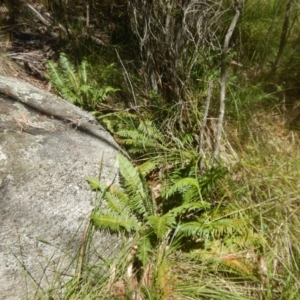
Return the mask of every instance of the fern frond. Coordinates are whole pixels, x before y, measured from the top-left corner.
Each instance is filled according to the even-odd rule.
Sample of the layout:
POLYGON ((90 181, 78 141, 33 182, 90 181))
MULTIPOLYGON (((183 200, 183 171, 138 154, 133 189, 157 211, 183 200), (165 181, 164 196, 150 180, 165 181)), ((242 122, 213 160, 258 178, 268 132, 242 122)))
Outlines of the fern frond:
POLYGON ((168 214, 175 216, 177 216, 185 214, 188 212, 194 211, 198 211, 210 208, 211 205, 209 203, 205 202, 193 202, 189 203, 185 203, 170 210, 168 214))
POLYGON ((255 277, 256 266, 248 260, 245 258, 243 258, 238 255, 230 254, 226 254, 228 255, 224 255, 221 259, 221 263, 227 267, 238 272, 239 273, 245 276, 246 275, 255 277))
POLYGON ((74 103, 79 102, 80 97, 79 99, 76 93, 75 93, 71 90, 64 86, 65 87, 60 87, 60 95, 65 99, 74 104, 74 103))
POLYGON ((226 245, 230 246, 233 245, 234 245, 240 249, 243 249, 255 246, 261 246, 262 244, 262 237, 257 234, 253 233, 253 230, 252 232, 251 227, 247 226, 249 227, 245 228, 243 234, 237 235, 232 236, 230 239, 226 240, 226 245))
POLYGON ((204 194, 210 191, 212 187, 216 184, 216 182, 226 174, 227 170, 226 168, 219 166, 218 167, 214 167, 209 170, 201 179, 199 184, 202 192, 204 194))
POLYGON ((202 201, 202 197, 200 197, 199 192, 199 190, 194 186, 192 186, 186 190, 183 194, 183 202, 191 202, 202 201))
POLYGON ((158 142, 162 143, 164 140, 163 136, 160 132, 155 126, 152 121, 146 119, 145 121, 141 122, 138 128, 138 131, 148 138, 155 140, 158 142))
POLYGON ((65 53, 60 53, 59 62, 62 68, 65 72, 75 72, 75 67, 70 61, 67 57, 65 53))
POLYGON ((65 53, 61 53, 60 55, 59 62, 64 73, 67 76, 69 84, 68 83, 68 88, 73 90, 75 93, 79 90, 80 86, 80 80, 79 76, 76 72, 76 71, 75 67, 67 57, 65 53))
POLYGON ((132 209, 130 199, 128 194, 117 185, 112 185, 113 193, 119 200, 122 204, 123 205, 127 207, 130 211, 133 211, 133 207, 132 209))
MULTIPOLYGON (((115 193, 113 194, 109 193, 111 192, 106 192, 104 196, 104 198, 106 201, 106 209, 110 211, 108 212, 112 212, 121 215, 130 215, 130 210, 127 204, 128 204, 126 200, 126 202, 124 202, 120 199, 125 199, 123 198, 119 199, 115 193)), ((125 196, 125 194, 121 195, 124 196, 125 196)))
POLYGON ((139 223, 134 219, 124 215, 120 215, 112 213, 105 213, 98 212, 90 214, 90 218, 95 226, 97 228, 103 230, 108 230, 113 233, 116 233, 124 231, 127 232, 137 231, 141 228, 140 227, 139 223))
POLYGON ((158 165, 162 163, 163 159, 164 158, 158 157, 156 159, 148 160, 144 163, 138 166, 139 171, 143 177, 145 177, 151 173, 152 171, 156 169, 158 165))
POLYGON ((83 92, 84 94, 88 94, 89 90, 90 92, 92 88, 91 87, 91 86, 84 84, 80 86, 79 91, 79 92, 83 92))
POLYGON ((155 209, 155 203, 148 194, 146 186, 141 179, 140 175, 129 160, 122 155, 120 153, 118 156, 119 162, 120 172, 124 180, 125 187, 128 192, 132 205, 137 212, 141 215, 145 217, 149 215, 154 215, 155 209))
POLYGON ((188 178, 184 178, 180 179, 173 184, 166 192, 165 194, 166 198, 168 198, 178 192, 182 193, 186 192, 188 188, 193 187, 195 187, 198 191, 200 197, 200 187, 198 182, 195 178, 187 177, 188 178))
POLYGON ((97 106, 99 102, 104 100, 108 95, 119 90, 110 86, 106 86, 101 89, 99 85, 99 80, 89 80, 88 72, 90 65, 85 58, 77 68, 68 58, 65 53, 61 53, 60 56, 58 65, 52 62, 51 61, 47 63, 48 73, 49 71, 48 77, 51 81, 54 87, 59 91, 60 95, 70 102, 85 108, 89 110, 93 109, 97 106))
POLYGON ((211 239, 224 238, 224 236, 230 237, 234 234, 242 230, 244 223, 242 220, 236 219, 220 219, 218 220, 208 221, 204 222, 198 221, 187 222, 180 225, 180 230, 179 228, 180 233, 186 236, 195 236, 206 239, 211 239))
POLYGON ((149 137, 141 133, 136 130, 128 130, 124 129, 116 132, 118 136, 123 138, 121 142, 124 144, 133 145, 138 149, 139 147, 141 153, 147 151, 145 150, 149 151, 152 149, 158 150, 169 151, 169 149, 165 147, 162 143, 160 143, 156 140, 149 137))
POLYGON ((150 236, 148 235, 143 235, 139 240, 137 252, 136 254, 139 260, 141 261, 144 268, 147 266, 151 259, 151 255, 153 251, 153 247, 151 243, 150 236))
POLYGON ((87 180, 90 186, 93 190, 102 190, 103 186, 100 182, 99 179, 100 178, 88 178, 85 180, 87 180))
POLYGON ((158 238, 161 239, 166 238, 167 234, 175 225, 175 216, 171 214, 164 214, 166 215, 159 216, 153 215, 148 217, 148 221, 147 224, 151 227, 158 238))
POLYGON ((114 93, 120 90, 121 89, 117 89, 110 86, 106 86, 105 88, 101 89, 99 89, 98 93, 98 97, 101 101, 106 99, 109 94, 114 93))
POLYGON ((47 61, 46 65, 48 70, 47 78, 49 78, 54 87, 58 88, 65 85, 63 78, 64 78, 62 74, 58 71, 58 65, 52 61, 47 61))
POLYGON ((124 138, 129 138, 133 140, 136 140, 136 144, 137 143, 141 142, 138 140, 141 139, 146 140, 144 136, 137 131, 135 130, 129 130, 123 129, 125 130, 120 130, 116 132, 117 135, 124 138))
POLYGON ((237 220, 227 219, 220 219, 222 220, 212 221, 205 224, 202 224, 201 229, 198 233, 198 235, 203 237, 204 236, 214 238, 214 239, 223 237, 225 234, 228 235, 233 235, 234 231, 237 231, 237 220))
POLYGON ((198 236, 198 234, 201 229, 201 224, 198 223, 200 222, 192 221, 194 222, 189 222, 181 224, 178 228, 178 234, 186 237, 197 236, 198 236))
POLYGON ((81 62, 79 72, 79 76, 80 76, 84 84, 87 84, 88 80, 88 78, 87 69, 89 65, 85 59, 81 62))

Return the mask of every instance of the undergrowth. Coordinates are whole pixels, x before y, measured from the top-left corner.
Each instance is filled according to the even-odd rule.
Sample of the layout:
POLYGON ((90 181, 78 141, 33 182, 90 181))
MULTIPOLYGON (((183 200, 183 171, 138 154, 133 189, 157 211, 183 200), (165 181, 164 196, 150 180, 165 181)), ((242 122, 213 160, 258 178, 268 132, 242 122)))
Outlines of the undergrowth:
POLYGON ((65 53, 61 53, 58 63, 51 61, 47 62, 48 75, 47 76, 53 86, 58 92, 60 96, 72 103, 90 111, 95 111, 98 105, 106 99, 109 95, 118 91, 118 89, 114 88, 107 84, 107 83, 112 77, 115 71, 114 68, 115 68, 114 64, 103 66, 99 66, 101 69, 92 77, 92 70, 91 66, 86 59, 83 59, 79 66, 76 67, 68 58, 65 53))
MULTIPOLYGON (((284 83, 276 80, 283 74, 286 66, 273 63, 278 58, 279 46, 278 36, 282 29, 282 23, 276 17, 284 18, 284 4, 274 1, 266 2, 250 1, 244 12, 239 31, 234 37, 233 50, 228 57, 227 104, 219 160, 215 160, 213 156, 216 140, 220 88, 218 84, 219 68, 217 50, 204 52, 208 55, 195 63, 185 87, 186 99, 174 103, 151 91, 138 87, 121 60, 127 85, 135 104, 121 111, 110 107, 110 112, 103 114, 98 105, 109 93, 117 91, 108 86, 99 90, 99 85, 87 79, 87 62, 83 61, 77 70, 63 54, 60 60, 61 68, 49 62, 50 78, 57 89, 72 102, 94 111, 98 119, 114 136, 119 145, 128 153, 127 157, 118 155, 120 173, 118 182, 104 183, 95 178, 87 179, 96 192, 95 207, 90 216, 90 226, 93 230, 119 237, 120 248, 108 259, 103 259, 103 267, 99 273, 92 273, 88 260, 80 271, 80 277, 56 289, 65 291, 59 299, 267 299, 299 299, 300 295, 299 184, 299 162, 300 157, 298 133, 286 129, 284 83)), ((298 37, 294 30, 297 19, 295 15, 289 32, 296 41, 298 37)))
MULTIPOLYGON (((87 263, 80 282, 65 285, 67 293, 60 299, 135 299, 298 299, 300 290, 299 271, 300 246, 299 235, 299 150, 296 133, 283 129, 279 122, 283 118, 275 113, 261 122, 262 114, 258 112, 249 121, 248 133, 249 137, 237 161, 228 168, 203 165, 202 170, 199 166, 199 154, 187 155, 191 141, 185 145, 163 133, 149 121, 139 125, 127 133, 123 123, 115 131, 117 137, 138 157, 134 166, 125 156, 119 155, 119 163, 120 173, 119 184, 106 184, 95 178, 90 178, 89 183, 93 189, 98 191, 95 207, 90 217, 92 228, 119 236, 121 245, 118 251, 107 261, 99 274, 91 274, 87 263)), ((128 121, 131 117, 129 113, 124 120, 128 121)), ((122 112, 119 118, 125 118, 122 112)))

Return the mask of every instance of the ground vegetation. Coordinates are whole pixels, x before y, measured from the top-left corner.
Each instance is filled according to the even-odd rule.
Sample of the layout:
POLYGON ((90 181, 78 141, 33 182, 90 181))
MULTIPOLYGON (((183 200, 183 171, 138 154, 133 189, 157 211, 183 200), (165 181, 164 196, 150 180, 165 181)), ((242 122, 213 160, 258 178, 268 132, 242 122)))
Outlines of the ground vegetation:
POLYGON ((183 1, 179 0, 158 1, 132 0, 97 1, 37 0, 30 2, 21 0, 5 1, 1 5, 3 42, 7 43, 7 55, 20 60, 31 75, 36 68, 40 78, 51 83, 54 90, 70 101, 92 112, 129 155, 119 155, 120 172, 118 185, 114 181, 102 182, 97 178, 88 178, 90 185, 96 192, 95 207, 90 216, 86 245, 94 230, 108 231, 120 237, 120 251, 100 266, 91 265, 81 248, 78 257, 78 274, 68 282, 56 281, 48 296, 57 299, 292 299, 299 299, 300 292, 299 185, 299 141, 300 33, 300 4, 292 0, 183 1), (50 54, 40 59, 41 68, 35 67, 30 60, 30 54, 37 45, 37 40, 50 54), (17 49, 27 49, 28 56, 22 54, 17 49))

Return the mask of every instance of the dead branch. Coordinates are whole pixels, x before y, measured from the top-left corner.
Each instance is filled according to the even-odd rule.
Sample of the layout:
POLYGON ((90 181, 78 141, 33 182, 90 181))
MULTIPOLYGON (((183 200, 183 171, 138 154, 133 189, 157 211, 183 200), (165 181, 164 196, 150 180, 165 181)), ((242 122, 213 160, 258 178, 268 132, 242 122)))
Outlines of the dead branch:
POLYGON ((201 126, 200 130, 199 143, 199 154, 202 156, 204 154, 203 147, 203 138, 205 130, 207 123, 207 119, 210 105, 213 88, 213 81, 210 81, 209 84, 208 89, 206 102, 205 109, 201 126))
POLYGON ((221 60, 221 84, 220 82, 221 88, 220 97, 219 114, 218 121, 216 138, 214 152, 214 162, 217 162, 219 155, 221 139, 222 135, 224 115, 225 113, 226 89, 226 61, 229 43, 243 7, 243 0, 236 1, 235 10, 235 14, 233 18, 226 34, 222 51, 221 60))

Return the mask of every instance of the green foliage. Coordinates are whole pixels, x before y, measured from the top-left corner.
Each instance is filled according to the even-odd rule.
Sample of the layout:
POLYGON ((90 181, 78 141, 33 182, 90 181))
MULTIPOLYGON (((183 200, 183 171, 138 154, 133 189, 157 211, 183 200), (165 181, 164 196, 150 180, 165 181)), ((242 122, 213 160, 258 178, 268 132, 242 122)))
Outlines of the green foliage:
MULTIPOLYGON (((144 49, 151 50, 152 45, 163 46, 163 51, 152 51, 155 55, 149 59, 147 50, 143 61, 137 58, 123 65, 131 86, 130 92, 136 101, 134 107, 128 102, 128 110, 98 117, 136 162, 134 164, 120 154, 120 184, 108 186, 93 178, 88 179, 90 186, 101 195, 90 217, 92 223, 97 230, 109 231, 124 238, 124 250, 118 252, 99 292, 95 297, 117 298, 113 284, 123 282, 124 298, 142 297, 149 299, 298 299, 300 290, 299 193, 299 147, 295 133, 282 133, 283 128, 275 125, 279 119, 267 119, 275 112, 269 108, 285 106, 288 94, 286 88, 299 88, 299 75, 299 5, 295 0, 280 64, 275 65, 281 43, 281 37, 288 0, 280 1, 248 0, 245 5, 231 43, 226 63, 227 83, 224 135, 229 136, 230 143, 223 140, 222 157, 229 169, 211 163, 210 154, 214 144, 218 109, 219 90, 216 83, 212 93, 211 104, 205 129, 201 127, 207 96, 207 81, 218 82, 220 75, 220 55, 226 26, 232 19, 232 1, 221 2, 215 22, 209 15, 215 15, 214 6, 207 6, 207 10, 193 8, 193 12, 200 13, 191 21, 208 20, 217 27, 205 26, 205 37, 191 30, 191 22, 184 28, 172 27, 177 36, 188 37, 188 43, 179 45, 185 49, 176 56, 169 54, 170 49, 175 49, 177 38, 166 34, 166 28, 162 25, 162 36, 157 31, 161 24, 152 17, 148 24, 158 24, 147 37, 148 43, 142 39, 144 49), (148 89, 144 90, 134 68, 143 73, 148 89), (150 78, 157 78, 158 90, 151 89, 150 78), (203 133, 203 146, 199 147, 199 133, 203 133), (256 113, 267 106, 268 111, 260 114, 256 113), (174 47, 166 47, 165 37, 174 47), (132 276, 126 275, 129 269, 133 270, 132 276), (240 151, 231 156, 236 148, 240 151), (163 39, 152 39, 155 35, 163 39)), ((59 64, 49 63, 48 67, 53 85, 63 96, 72 102, 93 110, 109 93, 116 92, 110 86, 108 79, 114 66, 103 67, 97 82, 90 79, 90 64, 83 60, 78 69, 62 54, 59 64)), ((182 5, 172 12, 172 25, 189 13, 180 15, 182 5)), ((135 29, 138 37, 145 36, 139 30, 151 27, 139 26, 135 29)), ((162 13, 155 8, 158 17, 162 13)), ((297 89, 292 96, 299 94, 297 89)), ((141 18, 138 23, 146 21, 141 18)), ((130 1, 130 5, 138 2, 130 1)))
POLYGON ((58 91, 61 96, 72 103, 88 110, 94 110, 97 108, 98 104, 105 100, 109 94, 114 93, 119 90, 107 85, 102 85, 113 72, 114 64, 103 67, 97 79, 91 77, 91 67, 85 58, 77 68, 71 62, 63 52, 60 55, 59 64, 52 61, 47 62, 48 75, 47 75, 54 88, 58 91))
POLYGON ((128 219, 128 216, 126 215, 110 213, 106 213, 98 212, 98 213, 91 215, 91 219, 96 227, 98 227, 104 230, 108 229, 112 232, 120 232, 118 231, 124 230, 127 232, 135 231, 139 229, 139 225, 137 221, 133 219, 128 219))
POLYGON ((285 5, 284 1, 269 1, 263 3, 257 0, 253 0, 245 4, 243 19, 241 25, 241 30, 243 30, 243 48, 244 54, 249 55, 247 58, 252 62, 263 63, 266 59, 271 60, 277 49, 283 20, 285 5))
POLYGON ((138 167, 140 172, 146 177, 159 169, 164 173, 170 173, 169 170, 172 170, 171 174, 178 174, 185 169, 185 173, 184 178, 193 169, 198 169, 198 164, 201 158, 194 146, 195 138, 187 133, 182 133, 177 130, 171 131, 165 126, 161 124, 158 127, 157 122, 150 120, 151 117, 146 112, 142 120, 136 115, 126 112, 121 112, 108 115, 100 119, 115 136, 119 143, 123 144, 126 148, 139 162, 138 167))
MULTIPOLYGON (((135 269, 140 278, 145 278, 151 272, 151 276, 155 277, 156 272, 163 272, 160 266, 165 265, 165 260, 175 251, 181 250, 195 253, 202 253, 203 261, 206 256, 210 262, 216 260, 216 253, 229 253, 234 250, 239 251, 246 249, 250 238, 253 237, 252 227, 241 217, 238 211, 234 212, 220 207, 215 207, 203 199, 202 190, 203 182, 191 177, 181 178, 174 182, 165 193, 161 194, 158 203, 154 197, 144 175, 123 156, 119 154, 120 182, 122 186, 112 185, 108 188, 102 185, 95 179, 89 179, 92 188, 101 190, 101 203, 105 203, 104 207, 96 207, 90 217, 94 225, 97 229, 134 237, 134 243, 136 250, 133 260, 137 266, 141 265, 142 269, 135 269), (163 203, 175 195, 181 198, 180 205, 176 201, 165 207, 163 203), (186 197, 187 193, 194 197, 186 197)), ((255 277, 255 272, 250 267, 246 269, 247 259, 244 264, 225 260, 223 264, 229 271, 238 270, 244 274, 255 277)), ((157 285, 158 290, 162 288, 162 282, 150 282, 147 287, 157 285)), ((161 280, 166 279, 164 274, 161 280)), ((213 180, 217 180, 216 176, 213 180)))

